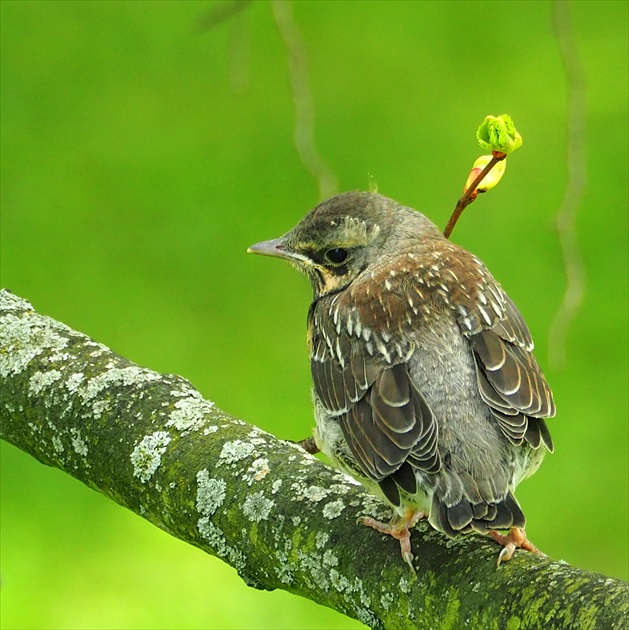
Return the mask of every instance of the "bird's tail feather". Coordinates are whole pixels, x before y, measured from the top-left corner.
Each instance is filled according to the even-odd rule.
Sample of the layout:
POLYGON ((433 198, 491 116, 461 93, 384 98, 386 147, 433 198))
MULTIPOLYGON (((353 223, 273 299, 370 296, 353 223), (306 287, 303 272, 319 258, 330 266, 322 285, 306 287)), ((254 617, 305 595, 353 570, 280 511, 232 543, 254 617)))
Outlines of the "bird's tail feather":
POLYGON ((433 496, 430 522, 437 529, 452 537, 473 531, 484 533, 492 529, 508 529, 512 527, 524 528, 525 524, 525 517, 514 495, 509 491, 503 500, 492 503, 473 503, 463 496, 460 501, 449 506, 435 494, 433 496))

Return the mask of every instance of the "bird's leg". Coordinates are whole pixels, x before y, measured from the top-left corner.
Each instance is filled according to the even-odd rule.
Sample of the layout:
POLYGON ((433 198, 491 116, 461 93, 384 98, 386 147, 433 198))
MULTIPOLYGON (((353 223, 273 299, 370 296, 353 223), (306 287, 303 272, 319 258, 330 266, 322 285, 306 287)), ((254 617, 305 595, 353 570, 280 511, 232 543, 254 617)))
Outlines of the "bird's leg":
POLYGON ((499 566, 501 562, 510 560, 516 548, 520 548, 542 556, 546 555, 538 549, 528 540, 524 528, 512 527, 506 536, 494 530, 487 532, 497 543, 503 547, 498 557, 497 564, 499 566))
POLYGON ((294 443, 302 447, 307 453, 314 455, 320 452, 320 450, 316 443, 314 438, 312 436, 295 442, 294 443))
POLYGON ((359 518, 358 522, 374 529, 381 533, 389 535, 400 541, 400 546, 403 559, 407 562, 413 572, 415 572, 412 562, 414 557, 412 553, 410 541, 410 531, 417 523, 420 519, 424 518, 428 515, 420 510, 414 510, 410 508, 401 516, 396 514, 389 523, 383 523, 371 517, 364 516, 359 518))

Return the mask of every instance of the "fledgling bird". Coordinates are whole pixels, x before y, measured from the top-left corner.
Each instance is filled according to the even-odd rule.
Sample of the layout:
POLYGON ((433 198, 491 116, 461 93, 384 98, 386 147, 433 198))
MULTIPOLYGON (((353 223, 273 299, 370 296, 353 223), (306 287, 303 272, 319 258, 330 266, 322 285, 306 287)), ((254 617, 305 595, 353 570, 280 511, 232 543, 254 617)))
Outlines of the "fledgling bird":
POLYGON ((426 216, 376 193, 347 192, 323 202, 308 213, 300 223, 282 237, 253 245, 249 252, 284 258, 309 277, 315 294, 308 313, 308 336, 316 426, 313 438, 319 450, 374 493, 386 499, 396 511, 390 524, 363 517, 362 522, 399 540, 404 558, 412 568, 410 530, 420 518, 427 517, 431 526, 451 537, 475 531, 492 536, 502 547, 497 563, 510 559, 517 547, 539 552, 524 535, 525 517, 513 493, 519 482, 535 473, 552 441, 544 419, 556 413, 552 394, 532 353, 533 342, 526 324, 512 301, 477 257, 446 239, 426 216))

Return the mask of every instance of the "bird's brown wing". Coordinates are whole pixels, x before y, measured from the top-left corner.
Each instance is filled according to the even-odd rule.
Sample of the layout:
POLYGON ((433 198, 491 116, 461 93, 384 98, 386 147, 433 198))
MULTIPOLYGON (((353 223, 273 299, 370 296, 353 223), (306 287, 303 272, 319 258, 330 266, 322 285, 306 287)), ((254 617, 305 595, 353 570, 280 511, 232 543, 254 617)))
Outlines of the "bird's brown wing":
POLYGON ((318 320, 311 328, 311 366, 315 395, 326 414, 337 418, 342 432, 351 453, 363 475, 379 483, 385 495, 394 504, 400 504, 399 488, 413 495, 417 490, 415 475, 407 460, 412 461, 413 466, 435 473, 441 465, 437 449, 437 425, 427 404, 412 382, 405 361, 388 361, 375 350, 371 354, 368 349, 374 347, 339 332, 318 320))
POLYGON ((533 344, 529 330, 517 308, 496 282, 486 272, 476 284, 476 300, 469 299, 470 291, 460 291, 454 295, 455 302, 454 306, 462 333, 470 339, 476 363, 479 390, 484 401, 488 404, 504 435, 514 444, 520 445, 525 441, 536 449, 543 442, 551 452, 554 446, 543 418, 552 417, 556 412, 551 392, 532 352, 533 344))

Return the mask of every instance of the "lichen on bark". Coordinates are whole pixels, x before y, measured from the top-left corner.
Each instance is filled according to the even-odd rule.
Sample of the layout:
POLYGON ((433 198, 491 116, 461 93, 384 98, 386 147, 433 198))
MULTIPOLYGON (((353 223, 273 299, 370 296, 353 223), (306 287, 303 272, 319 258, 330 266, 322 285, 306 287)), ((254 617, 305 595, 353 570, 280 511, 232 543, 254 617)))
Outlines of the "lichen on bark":
POLYGON ((248 585, 262 589, 282 588, 333 608, 375 628, 609 628, 621 628, 629 616, 629 589, 626 583, 574 568, 562 563, 520 551, 497 571, 495 543, 476 536, 450 540, 421 523, 412 535, 417 575, 413 575, 401 558, 397 541, 356 524, 356 517, 367 514, 386 519, 389 509, 342 473, 333 470, 295 446, 227 414, 202 397, 186 379, 141 368, 84 335, 34 311, 31 304, 7 291, 0 291, 0 436, 45 464, 59 468, 180 539, 223 559, 235 568, 248 585))

